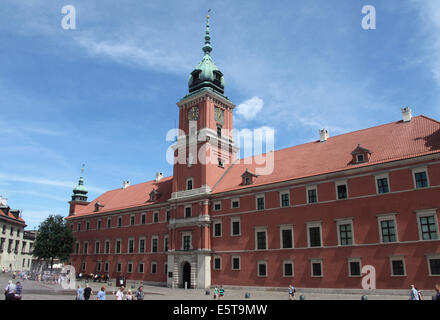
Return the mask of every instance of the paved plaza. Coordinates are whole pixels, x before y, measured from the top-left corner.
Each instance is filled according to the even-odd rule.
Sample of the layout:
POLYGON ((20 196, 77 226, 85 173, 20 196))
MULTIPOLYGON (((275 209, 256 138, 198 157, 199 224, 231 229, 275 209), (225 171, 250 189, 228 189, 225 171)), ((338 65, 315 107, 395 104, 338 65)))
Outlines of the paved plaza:
MULTIPOLYGON (((366 295, 369 300, 409 300, 409 291, 379 291, 374 294, 360 291, 359 292, 327 291, 322 292, 318 289, 307 289, 297 288, 296 299, 299 300, 300 295, 304 295, 306 300, 360 300, 362 295, 366 295)), ((72 290, 64 290, 60 285, 40 282, 29 280, 23 282, 23 291, 22 300, 75 300, 76 291, 72 290)), ((211 294, 207 295, 205 289, 191 289, 171 288, 148 285, 144 284, 145 300, 212 300, 213 289, 210 289, 211 294)), ((242 288, 237 288, 225 287, 225 295, 221 300, 288 300, 287 287, 284 292, 280 289, 242 288), (245 293, 250 293, 250 298, 245 298, 245 293)), ((107 300, 116 300, 114 293, 116 289, 114 279, 109 282, 111 286, 101 283, 88 282, 93 291, 93 295, 91 299, 96 300, 96 294, 102 285, 106 286, 107 300)), ((8 282, 11 278, 11 274, 0 274, 0 285, 5 288, 8 282)), ((131 289, 134 294, 140 282, 127 283, 126 291, 131 289)), ((435 291, 423 291, 425 300, 430 300, 435 291)), ((85 286, 85 281, 78 281, 77 285, 85 286)))

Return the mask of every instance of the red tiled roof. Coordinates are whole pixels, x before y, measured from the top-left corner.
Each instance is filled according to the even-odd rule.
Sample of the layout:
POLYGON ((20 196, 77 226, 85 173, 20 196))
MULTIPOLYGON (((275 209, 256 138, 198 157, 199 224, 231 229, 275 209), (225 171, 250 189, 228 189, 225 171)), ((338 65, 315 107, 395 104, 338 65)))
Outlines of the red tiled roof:
MULTIPOLYGON (((400 121, 374 127, 328 138, 325 142, 316 141, 280 150, 274 152, 274 171, 268 175, 260 175, 251 186, 261 185, 323 174, 360 167, 440 152, 440 122, 436 121, 425 116, 416 116, 409 122, 400 121), (372 152, 370 160, 366 163, 358 164, 352 164, 352 151, 359 145, 372 152)), ((243 160, 232 166, 222 180, 218 182, 212 193, 218 193, 246 187, 241 185, 242 181, 241 176, 247 167, 251 172, 256 172, 256 164, 243 164, 243 160)))
MULTIPOLYGON (((0 208, 0 217, 3 217, 8 218, 12 220, 14 220, 18 223, 20 223, 24 224, 25 222, 19 215, 17 219, 11 212, 11 209, 8 207, 4 207, 6 208, 0 208)), ((14 211, 13 209, 12 211, 14 211)))
MULTIPOLYGON (((251 186, 242 186, 242 176, 247 168, 254 173, 258 173, 255 164, 245 164, 243 160, 226 168, 225 174, 212 189, 212 194, 244 188, 296 179, 388 162, 440 152, 440 122, 424 116, 416 116, 409 122, 400 121, 374 127, 328 138, 325 142, 316 141, 280 150, 274 152, 274 171, 268 175, 259 175, 251 186), (370 160, 366 163, 352 164, 352 151, 359 145, 372 152, 370 160)), ((105 206, 99 209, 99 213, 151 204, 164 203, 171 197, 173 177, 166 177, 159 182, 151 181, 131 186, 125 189, 121 188, 106 192, 86 206, 78 206, 75 216, 81 216, 95 213, 95 203, 98 202, 105 206), (149 202, 149 194, 155 187, 161 196, 154 202, 149 202)))
POLYGON ((109 191, 106 192, 91 202, 86 206, 77 206, 76 209, 75 216, 92 214, 95 213, 95 203, 99 202, 103 207, 100 208, 99 213, 144 205, 165 203, 170 198, 172 189, 172 177, 161 178, 160 182, 150 181, 130 186, 125 189, 121 188, 109 191), (156 189, 160 196, 155 202, 149 202, 149 195, 153 188, 156 189))

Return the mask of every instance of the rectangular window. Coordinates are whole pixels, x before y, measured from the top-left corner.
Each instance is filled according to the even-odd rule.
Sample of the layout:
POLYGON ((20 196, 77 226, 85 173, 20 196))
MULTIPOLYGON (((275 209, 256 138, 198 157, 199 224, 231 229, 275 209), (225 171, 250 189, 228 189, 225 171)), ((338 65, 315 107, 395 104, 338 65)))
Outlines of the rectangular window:
POLYGON ((142 214, 141 217, 141 224, 144 224, 142 225, 146 224, 146 214, 142 214))
POLYGON ((232 257, 232 270, 240 270, 240 257, 232 257))
POLYGON ((105 253, 108 254, 110 253, 110 241, 106 240, 105 243, 105 253))
POLYGON ((232 200, 231 201, 231 208, 239 208, 240 204, 240 203, 238 199, 234 199, 232 200))
POLYGON ((101 262, 97 262, 97 264, 96 271, 100 272, 101 270, 101 262))
POLYGON ((344 199, 348 198, 347 197, 347 186, 345 185, 339 185, 337 186, 338 198, 339 200, 344 199))
POLYGON ((309 237, 310 247, 320 247, 321 245, 321 232, 320 227, 310 227, 309 230, 309 237))
POLYGON ((82 270, 85 271, 86 269, 86 264, 84 261, 82 264, 82 270))
POLYGON ((317 192, 316 188, 312 188, 307 190, 308 198, 308 203, 316 203, 317 201, 317 192))
POLYGON ((281 248, 285 249, 288 248, 293 248, 293 233, 291 228, 287 229, 287 228, 281 230, 281 235, 282 239, 281 248))
MULTIPOLYGON (((77 231, 81 231, 81 223, 78 223, 77 226, 77 231)), ((12 228, 11 229, 12 231, 12 228)))
POLYGON ((134 239, 129 239, 128 244, 128 253, 134 253, 134 239))
POLYGON ((289 261, 285 261, 284 263, 283 261, 283 276, 286 277, 293 277, 293 262, 289 261))
POLYGON ((97 230, 100 230, 101 228, 101 220, 98 220, 97 223, 97 230))
MULTIPOLYGON (((75 246, 75 253, 77 253, 78 255, 79 251, 79 243, 76 243, 75 246)), ((3 250, 4 240, 4 238, 0 239, 2 240, 1 245, 1 250, 3 250)))
POLYGON ((169 222, 170 220, 170 212, 168 209, 166 212, 166 221, 169 222))
POLYGON ((157 272, 157 264, 156 262, 152 262, 151 267, 151 272, 152 274, 156 274, 157 272))
POLYGON ((144 253, 145 251, 145 239, 140 239, 139 242, 139 253, 144 253))
POLYGON ((143 263, 139 263, 138 271, 139 273, 143 273, 144 271, 144 264, 143 263))
POLYGON ((396 237, 395 224, 394 220, 384 220, 382 221, 381 222, 382 242, 386 243, 391 242, 396 242, 396 237))
POLYGON ((266 231, 258 231, 257 234, 257 250, 265 250, 267 249, 266 240, 266 231))
POLYGON ((187 179, 187 190, 192 190, 193 188, 193 179, 191 178, 192 179, 187 179))
POLYGON ((159 212, 154 212, 153 215, 153 221, 154 223, 158 223, 159 221, 159 212))
POLYGON ((214 205, 214 210, 217 211, 221 210, 221 202, 215 202, 214 205))
POLYGON ((237 219, 231 219, 231 235, 234 236, 239 236, 241 233, 240 223, 240 219, 235 218, 237 219))
POLYGON ((429 186, 428 182, 427 173, 426 171, 421 171, 423 172, 417 172, 414 174, 415 178, 416 186, 417 189, 421 188, 425 188, 429 186))
POLYGON ((219 257, 215 257, 214 260, 214 270, 221 270, 221 258, 219 257))
POLYGON ((168 250, 168 236, 165 236, 164 241, 164 251, 167 252, 168 250))
POLYGON ((135 223, 135 216, 133 215, 131 216, 130 217, 130 225, 134 225, 135 223))
POLYGON ((100 242, 96 242, 95 245, 95 254, 99 254, 100 252, 100 242))
POLYGON ((120 240, 116 240, 115 253, 121 253, 121 242, 120 240))
POLYGON ((361 276, 361 264, 359 260, 349 260, 349 275, 352 277, 356 277, 361 276))
POLYGON ((156 237, 154 238, 152 238, 152 251, 153 253, 158 252, 158 238, 156 237))
POLYGON ((214 222, 214 237, 221 237, 222 235, 222 226, 221 222, 214 222))
POLYGON ((191 250, 191 237, 190 235, 187 235, 183 236, 183 249, 184 251, 188 251, 191 250))
POLYGON ((405 272, 404 261, 403 259, 394 258, 392 259, 391 260, 392 276, 405 276, 405 272))
POLYGON ((282 193, 281 196, 281 207, 289 207, 290 205, 289 193, 282 193))
POLYGON ((313 261, 313 259, 311 263, 312 271, 312 277, 322 277, 322 261, 313 261))
POLYGON ((267 275, 267 263, 265 262, 258 262, 258 276, 261 277, 266 277, 267 275))
POLYGON ((340 241, 340 245, 344 246, 345 245, 351 245, 353 244, 352 231, 352 225, 350 224, 341 224, 339 225, 340 241))
POLYGON ((438 238, 437 232, 437 228, 434 214, 430 216, 423 216, 419 217, 420 221, 420 227, 422 236, 422 240, 434 240, 438 238))
POLYGON ((122 225, 122 217, 118 217, 118 221, 117 219, 118 223, 118 227, 121 227, 122 225))
POLYGON ((379 194, 384 194, 389 192, 388 178, 384 177, 385 178, 379 178, 375 181, 377 181, 377 190, 379 194))
POLYGON ((121 263, 117 263, 117 272, 121 272, 122 270, 122 264, 121 263))
POLYGON ((107 219, 107 229, 110 229, 111 227, 111 218, 107 219))
POLYGON ((90 223, 88 222, 86 222, 86 231, 88 231, 90 227, 90 223))
POLYGON ((257 197, 257 210, 263 210, 265 209, 264 196, 259 196, 261 197, 257 197))
POLYGON ((191 207, 186 207, 185 210, 185 218, 187 218, 191 217, 192 213, 191 212, 191 207))
POLYGON ((133 269, 133 265, 130 261, 127 265, 127 271, 128 273, 132 273, 133 269))
POLYGON ((429 271, 430 271, 429 275, 432 276, 440 276, 440 257, 428 257, 429 265, 429 271))
POLYGON ((88 243, 86 242, 85 241, 83 249, 83 253, 86 254, 88 253, 88 243))
POLYGON ((104 272, 108 272, 109 270, 109 264, 107 261, 104 265, 104 272))

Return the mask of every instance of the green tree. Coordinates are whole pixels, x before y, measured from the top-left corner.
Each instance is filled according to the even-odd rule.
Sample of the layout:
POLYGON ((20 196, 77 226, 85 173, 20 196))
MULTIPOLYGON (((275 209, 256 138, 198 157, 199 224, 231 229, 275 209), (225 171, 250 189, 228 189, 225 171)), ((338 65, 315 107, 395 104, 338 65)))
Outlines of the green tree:
POLYGON ((35 241, 33 255, 39 259, 50 262, 51 270, 53 269, 53 264, 55 259, 58 259, 62 262, 68 262, 75 240, 71 229, 61 215, 50 215, 47 219, 40 224, 35 241))

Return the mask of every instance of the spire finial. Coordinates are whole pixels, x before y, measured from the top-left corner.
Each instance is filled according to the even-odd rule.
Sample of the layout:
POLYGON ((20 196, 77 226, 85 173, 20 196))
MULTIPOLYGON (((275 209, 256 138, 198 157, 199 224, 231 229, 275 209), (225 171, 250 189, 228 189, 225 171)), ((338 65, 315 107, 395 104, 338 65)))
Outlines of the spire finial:
POLYGON ((210 39, 211 39, 210 35, 209 22, 210 17, 209 14, 211 10, 212 9, 209 9, 206 18, 206 23, 205 40, 205 44, 203 48, 203 50, 205 54, 209 54, 212 50, 210 39))

